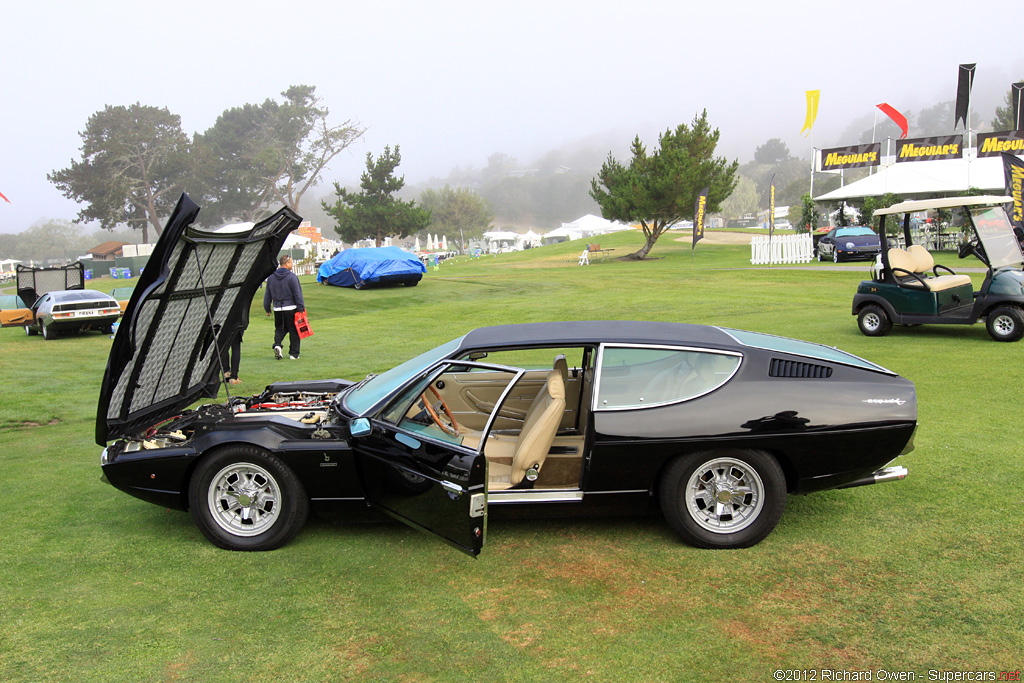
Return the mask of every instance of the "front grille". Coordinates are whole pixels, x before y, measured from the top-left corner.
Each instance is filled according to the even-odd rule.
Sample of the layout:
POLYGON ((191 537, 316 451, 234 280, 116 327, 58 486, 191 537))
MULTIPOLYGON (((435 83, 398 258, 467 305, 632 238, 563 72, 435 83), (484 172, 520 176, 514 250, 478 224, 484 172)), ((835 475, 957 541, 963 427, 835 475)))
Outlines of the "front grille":
POLYGON ((831 367, 804 362, 782 360, 780 359, 772 359, 770 365, 769 372, 769 376, 774 377, 820 379, 830 378, 832 371, 831 367))

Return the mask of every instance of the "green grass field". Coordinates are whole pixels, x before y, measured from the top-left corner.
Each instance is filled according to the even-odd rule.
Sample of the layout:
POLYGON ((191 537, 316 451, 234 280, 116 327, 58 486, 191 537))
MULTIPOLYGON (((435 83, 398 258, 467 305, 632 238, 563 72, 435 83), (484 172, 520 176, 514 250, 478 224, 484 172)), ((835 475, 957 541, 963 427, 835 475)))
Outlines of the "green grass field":
MULTIPOLYGON (((600 261, 581 269, 578 243, 442 264, 416 287, 359 291, 318 286, 303 278, 313 337, 304 341, 301 361, 272 359, 272 324, 256 301, 243 348, 241 391, 256 392, 272 380, 339 377, 356 380, 481 325, 569 319, 646 319, 727 325, 835 345, 915 380, 921 413, 915 451, 902 459, 911 475, 903 482, 789 498, 780 526, 759 546, 739 551, 702 551, 681 544, 658 516, 624 519, 490 520, 485 550, 476 561, 398 523, 342 525, 313 520, 292 543, 275 552, 254 554, 220 551, 203 539, 188 515, 138 501, 100 482, 99 448, 93 441, 96 400, 111 340, 96 333, 44 342, 17 329, 0 330, 0 515, 0 681, 610 681, 682 681, 769 680, 780 669, 860 671, 948 671, 1014 671, 1024 667, 1024 473, 1018 400, 1024 383, 1023 344, 993 343, 982 326, 896 328, 887 338, 862 337, 850 312, 851 298, 868 265, 828 268, 749 267, 749 247, 698 245, 695 253, 669 235, 656 245, 650 262, 600 261)), ((633 232, 600 239, 617 256, 640 246, 633 232)))

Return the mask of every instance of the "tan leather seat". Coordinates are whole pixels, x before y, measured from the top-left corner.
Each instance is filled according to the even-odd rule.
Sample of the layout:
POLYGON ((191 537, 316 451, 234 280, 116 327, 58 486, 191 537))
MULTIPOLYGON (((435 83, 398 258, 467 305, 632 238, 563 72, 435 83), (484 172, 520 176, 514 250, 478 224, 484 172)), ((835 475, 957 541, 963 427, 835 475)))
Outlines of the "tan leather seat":
MULTIPOLYGON (((887 254, 890 267, 897 278, 909 278, 908 273, 914 273, 919 275, 923 281, 923 287, 930 291, 941 291, 965 285, 971 285, 970 276, 954 274, 938 276, 928 276, 929 272, 935 267, 934 260, 930 253, 920 245, 912 245, 906 250, 895 248, 890 249, 887 254)), ((921 282, 912 278, 903 283, 907 285, 921 287, 921 282)))
POLYGON ((539 471, 545 460, 553 442, 565 407, 565 389, 561 374, 558 370, 551 370, 548 375, 543 388, 531 405, 518 438, 514 442, 510 440, 488 440, 485 446, 485 454, 489 462, 489 490, 507 489, 521 482, 531 468, 539 471), (494 460, 511 458, 511 465, 494 460))
MULTIPOLYGON (((963 274, 950 274, 944 275, 938 275, 924 279, 929 291, 940 291, 964 285, 971 285, 970 277, 963 274)), ((915 272, 924 276, 935 268, 934 258, 926 248, 920 245, 912 245, 906 250, 915 263, 915 272)))

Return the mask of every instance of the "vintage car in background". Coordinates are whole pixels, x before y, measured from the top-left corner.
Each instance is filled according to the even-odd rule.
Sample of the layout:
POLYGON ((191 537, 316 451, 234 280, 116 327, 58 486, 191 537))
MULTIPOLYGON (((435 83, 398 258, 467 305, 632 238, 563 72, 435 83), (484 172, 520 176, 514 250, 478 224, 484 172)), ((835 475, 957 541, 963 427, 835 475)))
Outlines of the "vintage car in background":
POLYGON ((373 286, 399 285, 416 286, 422 278, 426 270, 424 263, 415 255, 393 246, 374 248, 352 248, 343 250, 319 266, 317 273, 317 283, 362 289, 373 286))
POLYGON ((113 288, 110 293, 110 296, 117 301, 122 314, 126 309, 128 303, 135 288, 134 286, 122 286, 113 288))
POLYGON ((6 295, 0 295, 0 325, 5 327, 12 326, 23 326, 30 318, 31 312, 21 297, 15 294, 10 294, 6 295))
POLYGON ((93 330, 109 335, 113 330, 112 325, 116 323, 122 312, 117 301, 107 294, 92 289, 79 289, 49 292, 36 301, 31 308, 35 323, 27 323, 24 327, 26 334, 31 335, 39 333, 47 340, 51 340, 63 334, 78 333, 93 330))
POLYGON ((684 541, 706 548, 742 548, 758 543, 777 525, 789 495, 903 479, 907 468, 889 463, 912 449, 917 417, 915 385, 883 367, 831 347, 759 333, 703 325, 623 321, 552 322, 478 328, 358 383, 339 379, 277 382, 258 394, 188 408, 203 396, 217 396, 219 347, 236 334, 259 283, 274 270, 276 252, 300 218, 286 208, 244 233, 227 236, 190 227, 200 210, 184 195, 158 242, 114 340, 99 398, 96 428, 104 479, 120 490, 158 505, 190 511, 199 529, 216 546, 236 550, 269 550, 283 545, 301 529, 311 509, 355 517, 372 508, 439 537, 472 556, 483 548, 488 510, 514 507, 528 514, 660 510, 684 541))
POLYGON ((120 316, 121 310, 109 295, 93 290, 84 290, 84 270, 81 261, 61 266, 42 268, 18 265, 16 269, 17 297, 24 306, 20 308, 5 308, 0 314, 0 322, 4 327, 21 326, 27 335, 42 334, 45 339, 51 339, 62 333, 83 331, 93 329, 106 333, 111 331, 111 325, 120 316))
POLYGON ((879 254, 881 248, 879 236, 870 228, 862 226, 834 227, 817 241, 816 254, 819 261, 831 260, 836 263, 849 260, 872 260, 879 254))
POLYGON ((874 212, 880 217, 882 241, 881 269, 872 280, 861 281, 853 301, 852 312, 857 317, 859 329, 867 336, 884 336, 894 325, 943 324, 972 325, 984 318, 991 339, 1007 342, 1019 341, 1024 334, 1024 254, 1003 205, 1012 201, 1011 196, 973 196, 907 201, 874 212), (939 209, 958 210, 966 218, 971 237, 958 249, 960 259, 973 255, 988 268, 980 289, 974 290, 970 276, 956 273, 947 266, 936 264, 933 255, 922 245, 912 243, 911 214, 939 209), (902 214, 905 248, 889 248, 884 229, 886 220, 902 214))

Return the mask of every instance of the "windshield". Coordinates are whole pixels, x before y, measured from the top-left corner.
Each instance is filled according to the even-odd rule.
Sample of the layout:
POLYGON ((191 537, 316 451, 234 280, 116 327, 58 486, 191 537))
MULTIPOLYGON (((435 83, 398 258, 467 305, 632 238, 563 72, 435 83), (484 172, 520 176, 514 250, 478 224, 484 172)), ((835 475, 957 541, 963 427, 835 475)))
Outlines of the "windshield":
POLYGON ((363 415, 390 394, 429 366, 451 354, 461 343, 464 337, 460 337, 426 352, 366 381, 344 395, 344 404, 347 409, 358 415, 363 415))
POLYGON ((971 209, 970 213, 977 233, 984 247, 985 252, 993 269, 1008 267, 1021 268, 1024 257, 1005 212, 1002 207, 995 206, 971 209))
POLYGON ((864 227, 849 227, 837 229, 836 237, 868 236, 874 236, 875 234, 870 228, 864 227))

